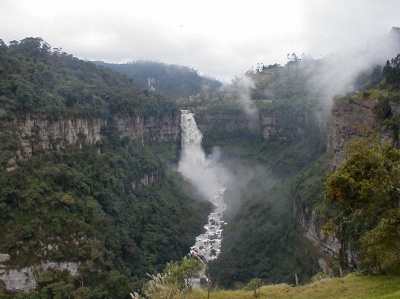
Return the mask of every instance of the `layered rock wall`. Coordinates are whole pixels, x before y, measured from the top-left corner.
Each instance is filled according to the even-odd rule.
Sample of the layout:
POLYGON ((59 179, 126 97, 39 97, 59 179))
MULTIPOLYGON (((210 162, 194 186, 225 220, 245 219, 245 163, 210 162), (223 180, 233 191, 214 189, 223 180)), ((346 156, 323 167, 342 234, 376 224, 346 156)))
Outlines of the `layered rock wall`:
POLYGON ((25 267, 20 269, 7 269, 5 263, 7 263, 10 257, 8 254, 0 254, 0 280, 4 282, 6 290, 13 291, 19 291, 28 292, 36 289, 37 284, 36 280, 36 276, 42 271, 52 269, 67 270, 70 275, 74 276, 78 274, 78 268, 79 264, 75 262, 63 262, 59 263, 49 262, 42 262, 41 264, 29 267, 25 267))
POLYGON ((248 132, 252 131, 257 134, 261 132, 258 119, 255 126, 255 121, 252 121, 247 114, 243 113, 235 113, 219 112, 221 113, 200 114, 196 115, 196 122, 198 125, 200 131, 205 135, 209 134, 216 131, 222 131, 226 133, 248 132))
POLYGON ((180 140, 180 121, 179 112, 174 113, 166 113, 158 117, 153 116, 143 117, 139 116, 121 117, 116 116, 111 119, 103 118, 96 118, 86 119, 82 118, 51 120, 37 118, 31 115, 27 115, 25 119, 14 122, 14 126, 17 131, 21 141, 22 147, 14 159, 10 159, 8 167, 9 171, 13 169, 18 160, 27 158, 31 156, 33 151, 37 149, 59 149, 64 147, 69 144, 78 144, 78 146, 82 143, 95 144, 102 139, 101 131, 103 127, 112 122, 116 125, 121 138, 127 137, 131 142, 144 144, 150 141, 163 142, 180 140))
POLYGON ((305 133, 307 120, 305 115, 301 115, 301 114, 289 117, 289 121, 286 116, 280 116, 273 113, 261 113, 261 127, 263 138, 267 140, 274 139, 280 139, 290 141, 297 141, 301 139, 305 133))
POLYGON ((304 115, 299 115, 293 116, 293 119, 287 120, 287 115, 278 115, 274 113, 257 113, 253 115, 249 115, 243 112, 238 113, 234 113, 220 112, 222 113, 204 114, 196 115, 196 121, 201 132, 206 136, 214 132, 220 132, 237 134, 241 132, 262 136, 265 140, 278 139, 286 140, 291 142, 300 140, 305 133, 307 120, 304 115))
MULTIPOLYGON (((376 116, 374 112, 374 107, 379 103, 378 99, 365 99, 361 98, 350 102, 342 103, 338 103, 333 106, 331 113, 331 123, 329 132, 327 148, 328 152, 332 154, 331 168, 332 172, 334 170, 347 159, 347 154, 345 150, 345 145, 350 141, 358 138, 367 137, 379 131, 380 135, 381 143, 393 143, 393 132, 391 128, 382 128, 382 122, 376 116)), ((390 105, 394 115, 400 113, 400 108, 398 103, 391 102, 390 105)))
MULTIPOLYGON (((166 113, 159 117, 152 116, 146 117, 133 116, 129 117, 115 117, 111 119, 100 118, 86 119, 74 118, 76 119, 62 119, 54 121, 37 118, 28 114, 24 120, 14 122, 14 127, 21 142, 21 149, 8 162, 6 170, 11 172, 17 165, 19 160, 29 158, 35 150, 58 149, 62 148, 70 144, 75 144, 80 147, 83 143, 90 144, 95 144, 103 138, 102 133, 102 128, 111 122, 117 127, 118 133, 121 138, 127 138, 134 143, 145 144, 149 142, 166 142, 170 141, 174 142, 180 139, 180 116, 178 112, 175 113, 166 113)), ((27 292, 36 288, 36 284, 35 275, 41 271, 53 268, 62 270, 67 269, 71 275, 75 275, 79 264, 70 262, 55 263, 47 261, 34 266, 18 269, 14 269, 7 266, 7 262, 10 258, 8 254, 0 254, 0 279, 4 282, 6 290, 21 291, 27 292)), ((139 188, 149 186, 158 182, 162 179, 162 174, 159 170, 151 173, 144 173, 142 178, 131 182, 132 188, 139 188)))
MULTIPOLYGON (((330 155, 330 159, 328 167, 330 171, 335 171, 348 157, 345 147, 348 142, 363 137, 376 136, 382 144, 387 143, 393 144, 398 137, 394 136, 395 132, 390 126, 384 126, 382 121, 377 118, 374 110, 375 106, 379 103, 378 99, 368 99, 358 98, 347 102, 335 103, 331 111, 331 117, 328 135, 327 150, 330 155)), ((348 266, 354 266, 356 263, 356 256, 346 244, 342 244, 340 240, 334 235, 325 235, 321 228, 324 223, 317 211, 302 207, 298 203, 294 202, 293 206, 295 216, 303 228, 304 236, 308 239, 319 249, 322 254, 319 259, 319 263, 322 269, 326 272, 330 272, 329 263, 329 259, 324 258, 324 255, 337 260, 341 254, 345 254, 348 266)), ((391 112, 393 116, 400 114, 400 103, 394 102, 389 102, 391 112)))

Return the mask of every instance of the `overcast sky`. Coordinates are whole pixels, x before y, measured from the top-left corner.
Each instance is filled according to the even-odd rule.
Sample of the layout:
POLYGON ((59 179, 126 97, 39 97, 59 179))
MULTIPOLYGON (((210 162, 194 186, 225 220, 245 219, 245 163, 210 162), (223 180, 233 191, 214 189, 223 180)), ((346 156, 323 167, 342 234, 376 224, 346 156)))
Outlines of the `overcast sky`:
POLYGON ((229 81, 259 63, 270 64, 276 63, 285 64, 287 53, 308 54, 315 58, 319 58, 329 53, 345 49, 359 49, 378 36, 388 33, 393 26, 400 26, 400 0, 196 0, 51 0, 0 0, 0 38, 7 43, 13 40, 20 40, 26 37, 41 37, 53 47, 61 47, 63 51, 82 59, 101 60, 108 62, 121 63, 142 59, 189 66, 205 74, 210 75, 222 80, 229 81))

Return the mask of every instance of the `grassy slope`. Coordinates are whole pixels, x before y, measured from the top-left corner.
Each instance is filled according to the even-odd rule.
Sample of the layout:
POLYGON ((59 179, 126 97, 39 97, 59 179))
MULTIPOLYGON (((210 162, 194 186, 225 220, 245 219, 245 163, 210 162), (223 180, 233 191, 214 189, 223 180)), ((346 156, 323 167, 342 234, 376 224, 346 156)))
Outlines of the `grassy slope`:
MULTIPOLYGON (((331 298, 386 298, 400 298, 400 276, 366 276, 351 274, 342 279, 336 278, 326 279, 297 288, 286 284, 282 284, 266 286, 257 291, 257 298, 267 298, 271 299, 290 298, 302 299, 309 298, 317 299, 320 298, 326 299, 331 298)), ((215 291, 210 294, 210 298, 217 299, 236 299, 254 298, 254 291, 240 291, 215 291)), ((207 291, 195 291, 185 294, 184 299, 197 298, 195 299, 207 298, 207 291)))

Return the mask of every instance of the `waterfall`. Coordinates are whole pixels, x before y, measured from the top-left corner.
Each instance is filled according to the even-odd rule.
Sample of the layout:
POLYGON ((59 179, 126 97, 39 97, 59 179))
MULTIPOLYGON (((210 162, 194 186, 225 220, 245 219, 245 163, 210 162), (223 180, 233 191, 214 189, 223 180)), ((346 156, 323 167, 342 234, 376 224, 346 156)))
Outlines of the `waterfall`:
POLYGON ((197 256, 206 264, 209 260, 217 258, 220 251, 222 236, 222 228, 224 224, 223 216, 226 206, 224 199, 224 179, 227 178, 227 171, 212 157, 207 157, 202 147, 202 140, 203 136, 198 127, 194 118, 194 114, 186 110, 181 110, 181 141, 182 145, 181 158, 179 162, 178 171, 194 185, 206 199, 213 203, 215 208, 212 213, 208 216, 208 222, 204 227, 206 232, 197 237, 195 245, 191 247, 191 254, 197 256))
POLYGON ((198 168, 198 167, 202 168, 206 167, 207 163, 206 157, 202 147, 202 140, 203 136, 197 126, 194 116, 191 112, 186 110, 181 110, 181 142, 182 148, 181 159, 179 163, 179 171, 185 174, 186 170, 187 172, 186 166, 194 167, 198 168))
POLYGON ((208 158, 206 156, 202 147, 202 140, 203 136, 198 127, 194 117, 194 114, 186 110, 181 110, 181 158, 178 167, 178 171, 182 173, 200 192, 208 200, 217 190, 221 189, 221 185, 218 172, 218 168, 215 162, 208 158))

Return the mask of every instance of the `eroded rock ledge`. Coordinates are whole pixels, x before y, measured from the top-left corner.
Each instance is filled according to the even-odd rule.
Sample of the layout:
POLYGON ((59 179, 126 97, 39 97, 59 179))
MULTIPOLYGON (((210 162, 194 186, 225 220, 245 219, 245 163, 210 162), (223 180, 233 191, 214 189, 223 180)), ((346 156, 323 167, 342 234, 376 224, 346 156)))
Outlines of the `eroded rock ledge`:
POLYGON ((116 116, 110 119, 104 118, 82 118, 51 120, 38 118, 32 115, 27 115, 25 119, 21 120, 14 120, 13 126, 21 142, 21 149, 16 152, 15 157, 8 160, 6 170, 11 171, 15 168, 19 160, 29 158, 32 154, 34 150, 59 149, 64 147, 69 144, 75 144, 81 147, 83 143, 90 144, 95 144, 103 138, 101 132, 102 128, 111 122, 115 124, 121 138, 126 138, 133 143, 144 144, 155 141, 160 142, 177 141, 180 137, 180 121, 179 112, 174 113, 166 113, 159 117, 153 116, 144 117, 138 116, 120 117, 116 116))
POLYGON ((27 292, 31 291, 35 289, 37 285, 35 277, 36 277, 37 273, 50 269, 68 270, 69 274, 73 276, 77 275, 79 263, 73 262, 62 262, 58 263, 46 261, 34 266, 21 268, 22 269, 12 269, 7 267, 6 264, 9 261, 10 257, 8 254, 4 254, 0 253, 0 279, 4 282, 6 290, 13 291, 20 291, 27 292))

